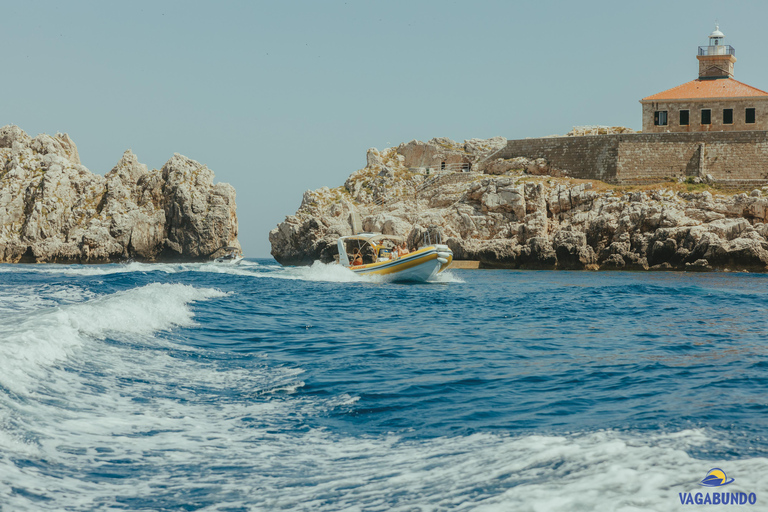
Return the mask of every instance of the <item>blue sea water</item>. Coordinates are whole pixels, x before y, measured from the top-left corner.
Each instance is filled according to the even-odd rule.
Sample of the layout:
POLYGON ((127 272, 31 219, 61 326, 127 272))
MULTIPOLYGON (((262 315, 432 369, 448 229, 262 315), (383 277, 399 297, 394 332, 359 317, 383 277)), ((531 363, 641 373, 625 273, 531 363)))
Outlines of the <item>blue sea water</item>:
POLYGON ((739 273, 681 273, 452 270, 432 284, 393 284, 367 280, 333 264, 287 269, 270 260, 246 260, 239 267, 210 264, 42 265, 0 265, 0 511, 193 510, 217 511, 296 510, 465 511, 686 510, 679 493, 707 491, 698 483, 716 466, 735 479, 723 491, 754 493, 758 502, 750 510, 768 510, 768 275, 739 273))

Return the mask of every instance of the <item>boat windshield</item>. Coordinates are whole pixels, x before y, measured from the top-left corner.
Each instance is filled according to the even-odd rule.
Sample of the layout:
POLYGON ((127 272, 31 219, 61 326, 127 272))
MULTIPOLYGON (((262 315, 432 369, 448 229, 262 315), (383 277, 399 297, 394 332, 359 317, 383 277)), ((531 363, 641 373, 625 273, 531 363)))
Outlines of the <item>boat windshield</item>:
POLYGON ((344 240, 344 248, 349 261, 350 265, 354 266, 388 260, 395 256, 398 241, 402 240, 402 237, 388 236, 382 235, 364 237, 360 236, 350 237, 344 240))

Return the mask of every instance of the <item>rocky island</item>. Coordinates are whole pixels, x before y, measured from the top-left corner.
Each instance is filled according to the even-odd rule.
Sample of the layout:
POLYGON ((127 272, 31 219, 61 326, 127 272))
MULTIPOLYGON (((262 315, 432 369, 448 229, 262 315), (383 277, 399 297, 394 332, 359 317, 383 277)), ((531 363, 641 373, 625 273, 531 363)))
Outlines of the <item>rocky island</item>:
POLYGON ((672 178, 660 183, 630 186, 571 178, 567 169, 556 169, 542 158, 494 158, 507 140, 501 137, 485 140, 474 139, 459 143, 441 137, 427 142, 414 141, 381 151, 369 148, 366 167, 351 174, 343 186, 305 192, 299 209, 269 233, 273 256, 279 263, 291 265, 333 261, 338 237, 362 230, 407 236, 412 246, 429 233, 433 241, 437 235, 452 248, 456 260, 477 260, 483 268, 681 270, 737 270, 766 271, 768 259, 768 186, 739 191, 722 189, 708 177, 672 178))
POLYGON ((104 263, 131 260, 147 262, 164 261, 203 261, 216 257, 228 246, 239 248, 234 187, 225 183, 213 183, 214 173, 207 167, 177 153, 158 170, 149 171, 131 151, 126 151, 115 167, 104 176, 94 174, 81 164, 76 145, 67 134, 29 136, 17 126, 10 125, 0 128, 0 262, 104 263))

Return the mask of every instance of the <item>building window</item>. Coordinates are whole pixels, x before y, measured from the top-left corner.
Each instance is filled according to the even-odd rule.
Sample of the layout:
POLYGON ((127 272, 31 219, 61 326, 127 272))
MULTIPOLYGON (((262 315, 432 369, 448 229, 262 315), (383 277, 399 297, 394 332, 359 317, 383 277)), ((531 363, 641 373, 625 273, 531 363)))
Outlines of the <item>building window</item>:
POLYGON ((711 109, 702 109, 701 112, 701 124, 704 125, 710 125, 711 123, 711 109))
POLYGON ((755 108, 746 108, 745 115, 745 123, 749 124, 753 124, 757 121, 756 120, 755 108))
POLYGON ((689 125, 689 110, 680 110, 679 113, 679 119, 680 119, 679 123, 681 126, 685 126, 689 125))
POLYGON ((654 125, 659 126, 664 126, 668 124, 667 121, 667 111, 656 111, 654 114, 654 125))
POLYGON ((733 124, 733 109, 724 109, 723 112, 723 124, 733 124))

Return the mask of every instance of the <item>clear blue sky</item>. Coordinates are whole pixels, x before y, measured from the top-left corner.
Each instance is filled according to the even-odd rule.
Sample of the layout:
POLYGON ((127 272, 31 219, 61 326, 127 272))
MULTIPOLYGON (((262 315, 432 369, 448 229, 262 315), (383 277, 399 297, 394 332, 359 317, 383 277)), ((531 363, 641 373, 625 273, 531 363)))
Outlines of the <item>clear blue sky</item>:
POLYGON ((511 139, 566 133, 573 125, 621 125, 640 129, 640 98, 697 78, 696 46, 704 45, 716 19, 736 53, 735 78, 768 91, 768 37, 765 30, 768 2, 758 1, 494 1, 322 1, 226 2, 3 2, 0 18, 0 125, 15 123, 30 134, 67 132, 78 146, 82 162, 94 173, 106 174, 129 147, 151 168, 160 168, 176 151, 211 167, 217 178, 236 187, 241 242, 248 257, 269 256, 268 231, 298 208, 304 190, 341 185, 351 172, 364 166, 366 149, 443 136, 458 140, 503 136, 511 139))

